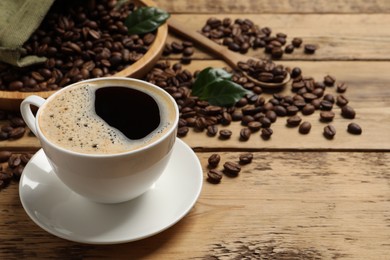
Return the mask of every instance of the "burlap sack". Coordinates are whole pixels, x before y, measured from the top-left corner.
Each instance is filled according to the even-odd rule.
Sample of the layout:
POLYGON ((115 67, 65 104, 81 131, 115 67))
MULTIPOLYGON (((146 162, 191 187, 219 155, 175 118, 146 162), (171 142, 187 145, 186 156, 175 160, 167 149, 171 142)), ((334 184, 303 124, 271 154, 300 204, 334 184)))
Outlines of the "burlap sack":
POLYGON ((0 0, 0 61, 2 61, 17 66, 22 67, 37 63, 43 62, 47 59, 45 57, 27 56, 21 58, 22 46, 29 38, 33 32, 37 29, 54 1, 55 0, 0 0))

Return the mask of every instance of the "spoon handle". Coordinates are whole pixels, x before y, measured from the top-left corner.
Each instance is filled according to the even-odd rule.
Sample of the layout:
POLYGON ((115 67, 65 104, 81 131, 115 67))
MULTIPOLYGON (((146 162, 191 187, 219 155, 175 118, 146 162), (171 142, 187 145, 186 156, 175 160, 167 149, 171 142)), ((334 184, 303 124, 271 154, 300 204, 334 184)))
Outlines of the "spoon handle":
POLYGON ((171 30, 199 44, 207 49, 212 52, 220 58, 221 58, 233 68, 237 68, 237 62, 246 60, 241 57, 242 55, 237 54, 229 50, 224 46, 218 44, 199 33, 195 31, 190 30, 181 22, 172 17, 168 21, 168 25, 171 30))

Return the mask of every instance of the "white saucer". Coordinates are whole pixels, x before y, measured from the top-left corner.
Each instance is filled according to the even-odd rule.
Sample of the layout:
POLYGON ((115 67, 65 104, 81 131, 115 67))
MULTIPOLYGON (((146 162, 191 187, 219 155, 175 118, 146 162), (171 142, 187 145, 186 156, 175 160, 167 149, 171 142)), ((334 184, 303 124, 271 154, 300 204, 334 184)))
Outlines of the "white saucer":
POLYGON ((41 228, 54 235, 72 241, 93 244, 113 244, 134 241, 154 235, 172 226, 186 215, 191 209, 199 197, 203 183, 202 170, 199 160, 191 148, 177 138, 171 159, 166 169, 160 178, 151 189, 139 197, 128 202, 117 204, 99 204, 87 200, 68 189, 57 177, 52 170, 43 151, 39 150, 30 161, 25 168, 20 181, 19 193, 22 204, 29 217, 41 228))

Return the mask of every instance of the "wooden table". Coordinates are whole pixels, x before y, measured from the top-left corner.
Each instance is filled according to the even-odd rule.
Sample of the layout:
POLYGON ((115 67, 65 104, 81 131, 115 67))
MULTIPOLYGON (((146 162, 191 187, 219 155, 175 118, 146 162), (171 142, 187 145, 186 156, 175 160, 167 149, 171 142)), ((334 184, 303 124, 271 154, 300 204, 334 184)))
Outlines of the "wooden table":
MULTIPOLYGON (((306 74, 320 80, 328 74, 349 85, 347 95, 358 116, 353 120, 362 126, 363 134, 359 136, 348 134, 345 129, 350 120, 342 118, 337 111, 334 123, 338 133, 332 141, 321 136, 324 123, 318 122, 318 116, 308 116, 304 119, 313 123, 310 135, 300 135, 295 129, 287 128, 284 119, 278 119, 273 128, 275 133, 269 141, 262 140, 259 135, 251 137, 251 142, 240 142, 237 137, 241 127, 238 123, 229 126, 235 138, 223 141, 192 131, 182 139, 194 149, 203 167, 205 181, 199 200, 189 214, 178 223, 164 232, 136 242, 114 245, 89 245, 70 242, 51 235, 41 229, 30 220, 20 203, 17 182, 0 191, 0 259, 38 258, 43 259, 219 259, 324 259, 389 259, 390 249, 390 50, 390 4, 387 0, 369 1, 350 1, 344 0, 333 3, 326 1, 216 0, 182 1, 156 0, 158 6, 168 11, 192 30, 199 30, 209 17, 249 18, 260 26, 270 26, 274 32, 285 32, 289 38, 302 37, 304 42, 317 44, 319 48, 314 55, 305 55, 301 50, 285 56, 280 62, 290 67, 299 66, 306 74), (219 185, 207 183, 206 178, 208 157, 217 151, 222 157, 222 161, 236 160, 243 151, 251 151, 254 155, 253 163, 244 166, 239 176, 235 178, 224 177, 219 185)), ((223 68, 226 64, 200 48, 196 48, 192 63, 186 67, 192 71, 210 66, 223 68)), ((37 151, 40 145, 35 138, 27 136, 19 140, 0 142, 0 149, 37 151)), ((248 54, 258 57, 264 57, 263 51, 253 51, 248 54)), ((170 33, 168 42, 184 40, 170 33)), ((180 57, 175 55, 168 58, 174 60, 180 57)))

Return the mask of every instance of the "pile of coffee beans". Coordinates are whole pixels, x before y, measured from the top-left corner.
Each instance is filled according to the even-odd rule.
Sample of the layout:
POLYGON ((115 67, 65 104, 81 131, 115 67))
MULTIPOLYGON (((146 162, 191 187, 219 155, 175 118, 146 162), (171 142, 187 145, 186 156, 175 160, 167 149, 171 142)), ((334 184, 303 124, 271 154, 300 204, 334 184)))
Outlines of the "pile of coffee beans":
POLYGON ((0 121, 5 122, 0 125, 0 141, 7 140, 13 140, 18 139, 24 136, 26 131, 26 125, 20 114, 20 113, 1 110, 0 111, 0 121))
POLYGON ((180 60, 182 64, 190 64, 191 62, 191 56, 192 56, 194 52, 193 43, 189 41, 185 41, 181 42, 174 41, 171 43, 166 43, 163 50, 163 54, 164 56, 168 56, 171 54, 180 54, 182 55, 180 60))
POLYGON ((40 26, 23 46, 25 52, 22 56, 31 55, 48 57, 46 63, 20 68, 0 62, 0 90, 19 91, 27 92, 55 90, 81 80, 106 76, 114 74, 140 59, 148 50, 155 38, 155 33, 148 33, 144 35, 128 35, 128 31, 124 23, 127 16, 136 8, 132 3, 124 4, 117 8, 117 0, 98 0, 76 1, 56 0, 40 26))
POLYGON ((256 60, 250 59, 245 62, 240 62, 237 64, 239 69, 246 73, 250 77, 256 80, 267 83, 281 83, 286 79, 288 72, 283 65, 277 65, 271 60, 256 60))
POLYGON ((253 159, 253 153, 246 153, 240 154, 238 162, 232 161, 226 161, 223 165, 223 169, 219 170, 216 168, 220 165, 221 157, 219 154, 213 153, 208 159, 208 167, 209 169, 207 173, 207 181, 213 184, 220 183, 224 175, 231 177, 237 177, 242 170, 242 166, 251 163, 253 159))
POLYGON ((30 153, 15 154, 9 151, 0 150, 0 189, 7 187, 9 183, 13 180, 18 181, 20 178, 25 166, 34 154, 30 153))
MULTIPOLYGON (((255 49, 262 48, 266 54, 268 54, 274 59, 281 59, 284 53, 290 54, 296 49, 301 47, 303 40, 298 37, 294 37, 289 43, 287 39, 287 34, 280 32, 273 35, 271 27, 262 27, 262 28, 249 19, 235 19, 234 21, 230 18, 219 19, 214 17, 210 17, 202 28, 202 34, 218 43, 226 46, 233 51, 243 53, 247 53, 250 48, 255 49)), ((313 44, 305 44, 303 49, 305 54, 314 54, 317 48, 317 46, 313 44)))
MULTIPOLYGON (((241 99, 232 107, 223 107, 211 105, 207 102, 191 95, 191 87, 199 71, 192 73, 183 67, 181 63, 172 64, 168 61, 161 61, 146 75, 146 80, 163 88, 174 97, 179 107, 180 113, 178 136, 185 137, 191 128, 198 132, 204 132, 211 137, 217 136, 221 140, 229 139, 234 134, 227 127, 234 121, 240 122, 242 126, 239 136, 240 141, 248 141, 256 132, 264 140, 270 139, 273 134, 272 124, 279 118, 286 118, 286 125, 291 128, 298 127, 300 134, 308 134, 311 129, 311 124, 300 117, 299 112, 303 115, 312 115, 316 110, 320 110, 320 120, 327 123, 323 133, 327 139, 335 137, 334 126, 329 126, 335 116, 332 110, 335 105, 341 107, 341 116, 348 119, 353 119, 356 113, 354 109, 348 105, 348 100, 344 93, 348 86, 344 83, 336 83, 336 79, 330 75, 326 75, 322 81, 317 81, 310 77, 304 77, 300 68, 286 69, 292 76, 291 95, 283 95, 275 92, 270 99, 266 100, 262 94, 263 89, 251 81, 239 71, 228 71, 233 73, 232 80, 252 92, 241 99), (336 87, 337 95, 326 93, 327 88, 336 87)), ((361 134, 361 131, 348 129, 357 129, 357 124, 354 123, 353 127, 346 128, 350 134, 361 134)))

